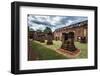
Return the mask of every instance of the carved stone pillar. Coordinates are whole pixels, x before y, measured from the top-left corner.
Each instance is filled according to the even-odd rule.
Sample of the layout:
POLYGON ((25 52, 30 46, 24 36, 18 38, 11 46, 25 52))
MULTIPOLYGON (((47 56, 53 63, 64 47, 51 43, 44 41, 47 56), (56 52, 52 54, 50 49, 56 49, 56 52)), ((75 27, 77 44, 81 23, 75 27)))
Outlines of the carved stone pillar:
POLYGON ((71 32, 67 33, 62 33, 62 44, 61 48, 65 50, 71 51, 75 51, 76 49, 74 42, 74 32, 71 32))
POLYGON ((52 38, 52 33, 50 32, 48 33, 47 34, 47 45, 52 45, 53 44, 53 40, 52 42, 53 39, 52 38))

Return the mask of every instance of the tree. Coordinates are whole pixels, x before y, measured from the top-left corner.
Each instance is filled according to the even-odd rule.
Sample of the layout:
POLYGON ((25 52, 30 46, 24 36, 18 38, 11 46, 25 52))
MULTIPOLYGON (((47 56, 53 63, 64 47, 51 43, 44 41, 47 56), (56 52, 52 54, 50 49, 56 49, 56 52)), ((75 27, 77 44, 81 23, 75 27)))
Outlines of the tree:
POLYGON ((39 29, 35 30, 38 32, 42 32, 43 31, 39 29))
POLYGON ((44 33, 48 33, 52 32, 51 28, 47 27, 44 29, 44 33))
POLYGON ((34 31, 34 29, 32 28, 30 28, 29 31, 34 31))

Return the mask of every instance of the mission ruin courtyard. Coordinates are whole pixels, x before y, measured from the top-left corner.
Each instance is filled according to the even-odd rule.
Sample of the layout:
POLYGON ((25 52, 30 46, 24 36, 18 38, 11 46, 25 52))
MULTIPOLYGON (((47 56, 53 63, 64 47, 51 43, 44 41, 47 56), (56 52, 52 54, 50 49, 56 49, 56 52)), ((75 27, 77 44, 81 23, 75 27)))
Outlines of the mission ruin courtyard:
POLYGON ((36 30, 30 29, 29 25, 28 28, 28 59, 29 61, 36 60, 48 60, 65 59, 76 59, 87 58, 88 56, 87 43, 88 45, 88 20, 84 20, 84 21, 77 22, 73 24, 71 24, 67 26, 57 28, 53 31, 52 32, 52 28, 48 27, 45 27, 45 28, 42 32, 41 29, 36 30))

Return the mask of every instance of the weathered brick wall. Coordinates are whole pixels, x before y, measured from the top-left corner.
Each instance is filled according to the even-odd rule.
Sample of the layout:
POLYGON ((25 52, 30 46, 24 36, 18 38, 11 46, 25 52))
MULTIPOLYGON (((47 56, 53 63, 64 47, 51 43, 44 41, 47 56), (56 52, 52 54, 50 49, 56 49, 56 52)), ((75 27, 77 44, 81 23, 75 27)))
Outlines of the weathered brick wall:
POLYGON ((74 32, 75 36, 75 40, 77 40, 77 37, 80 37, 78 36, 83 37, 85 36, 87 40, 88 32, 88 25, 86 24, 84 25, 70 28, 65 27, 61 28, 60 28, 54 31, 54 39, 59 38, 57 39, 62 40, 62 33, 67 32, 74 32))

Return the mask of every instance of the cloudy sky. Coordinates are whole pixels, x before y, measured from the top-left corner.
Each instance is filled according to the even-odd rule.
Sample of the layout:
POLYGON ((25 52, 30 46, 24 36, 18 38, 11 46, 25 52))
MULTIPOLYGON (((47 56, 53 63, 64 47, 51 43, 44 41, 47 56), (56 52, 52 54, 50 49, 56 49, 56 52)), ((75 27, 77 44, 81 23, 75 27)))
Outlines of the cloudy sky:
POLYGON ((43 30, 46 28, 44 27, 50 27, 52 30, 53 31, 58 28, 59 28, 70 25, 71 24, 73 24, 81 21, 88 20, 88 18, 87 17, 79 16, 60 16, 46 15, 48 16, 44 15, 35 15, 29 14, 28 17, 28 26, 34 30, 40 29, 43 30))

